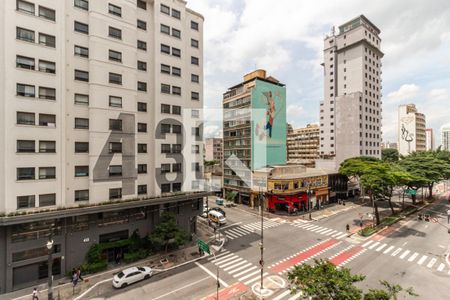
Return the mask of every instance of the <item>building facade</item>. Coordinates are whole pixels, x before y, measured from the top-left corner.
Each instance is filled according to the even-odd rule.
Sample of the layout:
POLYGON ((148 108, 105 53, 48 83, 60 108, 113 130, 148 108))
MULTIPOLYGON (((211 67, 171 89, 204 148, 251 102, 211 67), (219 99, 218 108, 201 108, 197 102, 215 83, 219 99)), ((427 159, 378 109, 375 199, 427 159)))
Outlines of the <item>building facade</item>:
POLYGON ((434 133, 432 128, 428 128, 425 130, 426 140, 426 151, 435 150, 435 142, 434 133))
POLYGON ((320 136, 320 127, 315 124, 309 124, 303 128, 292 129, 291 131, 288 130, 287 142, 288 160, 290 163, 293 162, 300 164, 304 164, 310 167, 314 167, 315 163, 315 160, 319 158, 320 136))
POLYGON ((398 146, 399 154, 404 155, 408 155, 413 152, 418 152, 426 150, 426 126, 425 115, 419 112, 414 104, 409 104, 405 105, 400 105, 398 112, 398 146))
POLYGON ((320 156, 325 159, 333 160, 336 170, 341 162, 347 158, 363 155, 366 156, 381 157, 381 92, 382 87, 381 80, 381 60, 384 54, 381 50, 380 30, 364 16, 362 15, 339 26, 339 32, 326 37, 324 41, 324 99, 320 104, 320 156))
POLYGON ((450 151, 450 123, 441 127, 441 138, 442 150, 445 150, 450 151))
POLYGON ((223 139, 221 138, 209 138, 205 139, 205 160, 208 161, 216 161, 220 163, 221 164, 223 160, 223 139))
POLYGON ((265 70, 257 70, 244 76, 243 82, 230 88, 223 95, 223 127, 224 169, 223 173, 224 179, 224 193, 236 192, 238 202, 253 205, 253 199, 251 193, 252 171, 271 164, 286 164, 286 90, 284 85, 274 78, 266 75, 265 70))
POLYGON ((0 281, 1 293, 46 280, 46 253, 41 251, 50 233, 55 241, 55 277, 60 276, 82 262, 86 250, 94 243, 126 238, 137 228, 141 234, 147 234, 157 222, 160 211, 169 210, 177 213, 179 224, 191 232, 202 196, 197 186, 202 174, 202 138, 201 111, 203 104, 203 17, 186 7, 186 1, 176 0, 91 1, 87 0, 52 1, 48 0, 5 0, 0 3, 1 24, 0 69, 0 129, 0 146, 3 154, 0 160, 0 281), (174 198, 173 193, 186 193, 174 198))

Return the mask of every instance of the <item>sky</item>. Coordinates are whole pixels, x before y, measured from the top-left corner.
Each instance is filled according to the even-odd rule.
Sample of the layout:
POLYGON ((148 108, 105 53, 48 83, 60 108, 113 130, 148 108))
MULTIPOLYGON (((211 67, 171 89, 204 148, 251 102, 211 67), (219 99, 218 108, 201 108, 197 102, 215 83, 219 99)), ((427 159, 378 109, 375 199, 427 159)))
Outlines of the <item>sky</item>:
POLYGON ((304 126, 309 123, 319 123, 319 104, 323 97, 323 71, 321 65, 323 58, 323 39, 332 29, 359 15, 363 14, 381 30, 381 49, 385 55, 382 61, 383 141, 397 142, 397 113, 399 104, 415 103, 420 112, 426 114, 427 128, 433 128, 438 146, 440 142, 440 126, 450 122, 450 0, 380 0, 374 1, 352 0, 316 0, 312 1, 298 0, 188 0, 187 6, 205 16, 204 31, 204 105, 209 111, 205 112, 205 137, 221 136, 220 110, 223 93, 230 87, 241 82, 243 75, 257 68, 266 69, 268 73, 287 85, 287 119, 295 128, 304 126))

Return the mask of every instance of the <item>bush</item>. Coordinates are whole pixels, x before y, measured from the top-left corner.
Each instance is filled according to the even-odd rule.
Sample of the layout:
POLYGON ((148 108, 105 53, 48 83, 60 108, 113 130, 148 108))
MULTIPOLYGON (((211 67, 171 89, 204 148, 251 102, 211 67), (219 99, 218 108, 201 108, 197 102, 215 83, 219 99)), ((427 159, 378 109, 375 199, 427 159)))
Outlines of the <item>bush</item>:
POLYGON ((101 257, 103 249, 100 244, 93 244, 90 248, 86 254, 86 260, 88 264, 92 264, 97 263, 101 261, 101 257))
POLYGON ((135 252, 129 253, 125 253, 124 256, 124 261, 125 263, 129 263, 142 259, 146 258, 148 256, 148 252, 146 250, 142 249, 140 250, 135 252))
POLYGON ((82 269, 84 272, 91 273, 96 273, 107 269, 107 263, 105 260, 94 263, 87 263, 82 265, 82 269))
POLYGON ((363 229, 359 231, 359 234, 365 237, 369 236, 373 234, 377 231, 376 228, 370 227, 367 227, 363 228, 363 229))

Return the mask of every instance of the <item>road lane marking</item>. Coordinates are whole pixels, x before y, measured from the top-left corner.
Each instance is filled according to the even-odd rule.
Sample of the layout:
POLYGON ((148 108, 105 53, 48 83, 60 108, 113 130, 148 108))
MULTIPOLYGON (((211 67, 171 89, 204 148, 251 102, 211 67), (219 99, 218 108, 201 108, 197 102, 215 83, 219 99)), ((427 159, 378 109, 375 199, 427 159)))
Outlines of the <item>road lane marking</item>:
POLYGON ((236 226, 242 223, 243 222, 236 222, 238 223, 234 223, 220 228, 222 230, 226 229, 233 226, 236 226))
POLYGON ((275 298, 272 300, 280 300, 291 293, 291 291, 289 290, 284 291, 282 294, 279 295, 275 298))
POLYGON ((192 286, 206 280, 207 279, 211 278, 210 277, 206 277, 204 278, 199 280, 174 290, 170 292, 159 296, 155 298, 152 298, 152 300, 156 300, 160 299, 177 292, 181 290, 192 286))
POLYGON ((223 268, 224 266, 221 267, 225 270, 223 271, 226 271, 231 270, 235 268, 248 262, 247 260, 243 260, 239 262, 230 266, 225 267, 227 268, 223 268))
POLYGON ((216 263, 216 261, 212 261, 214 264, 219 266, 223 263, 228 261, 233 260, 239 257, 240 256, 235 255, 231 257, 229 257, 227 258, 219 261, 219 259, 216 263))
POLYGON ((322 234, 326 234, 332 231, 334 229, 327 229, 326 231, 322 232, 322 234))
POLYGON ((240 237, 233 234, 230 232, 226 231, 225 234, 227 237, 231 239, 237 238, 240 237))
POLYGON ((336 239, 340 239, 346 237, 347 235, 347 233, 342 233, 342 234, 336 237, 336 239))
POLYGON ((415 259, 419 254, 420 253, 415 252, 408 260, 409 262, 413 262, 415 259))
POLYGON ((252 271, 258 267, 255 266, 253 266, 245 270, 234 275, 233 274, 233 278, 234 276, 235 278, 240 276, 251 271, 252 271))
POLYGON ((235 256, 235 255, 234 253, 230 253, 230 254, 220 257, 222 258, 214 259, 214 263, 216 263, 223 260, 223 259, 227 259, 231 257, 231 256, 235 256))
POLYGON ((394 246, 390 246, 390 247, 386 249, 383 253, 383 254, 387 254, 388 253, 393 249, 396 247, 394 246))
POLYGON ((317 231, 317 233, 318 233, 322 234, 323 232, 328 230, 328 228, 322 228, 322 229, 317 231))
MULTIPOLYGON (((248 267, 252 265, 251 263, 248 263, 244 265, 228 272, 230 275, 248 267)), ((230 267, 226 268, 229 269, 230 269, 230 267)))
POLYGON ((417 264, 422 265, 424 262, 428 257, 425 255, 423 255, 419 260, 417 263, 417 264))
POLYGON ((376 249, 376 252, 380 252, 381 250, 387 246, 387 244, 384 244, 382 245, 376 249))
POLYGON ((369 241, 362 245, 362 247, 365 247, 371 244, 372 242, 373 244, 373 240, 369 240, 369 241))
POLYGON ((246 279, 259 273, 260 273, 260 270, 256 270, 256 271, 250 273, 238 278, 238 281, 242 281, 246 279))
MULTIPOLYGON (((243 283, 246 285, 248 285, 253 282, 256 281, 262 277, 258 276, 245 282, 243 283)), ((263 274, 263 278, 269 274, 269 272, 268 274, 267 272, 263 274)))
POLYGON ((234 229, 231 229, 226 232, 230 233, 235 236, 240 237, 244 235, 245 235, 247 234, 243 234, 234 229))
POLYGON ((403 250, 401 249, 403 248, 398 248, 398 249, 394 251, 391 255, 391 256, 395 256, 394 257, 403 250))
POLYGON ((430 268, 436 263, 437 259, 436 258, 432 258, 431 260, 427 265, 428 268, 430 268))
POLYGON ((367 248, 372 249, 376 247, 380 244, 380 242, 376 242, 369 247, 367 248))
POLYGON ((410 252, 410 250, 405 250, 399 258, 402 259, 404 259, 410 252))
POLYGON ((213 256, 207 259, 210 261, 219 257, 226 255, 230 253, 231 252, 227 250, 227 251, 221 253, 217 255, 214 256, 216 257, 213 256))
MULTIPOLYGON (((200 263, 196 262, 194 263, 199 267, 214 279, 217 280, 217 275, 212 272, 202 265, 200 263)), ((224 286, 224 287, 228 287, 229 286, 226 282, 219 278, 219 280, 220 284, 224 286)))
POLYGON ((441 263, 437 269, 437 271, 441 272, 445 267, 445 264, 443 263, 441 263))
POLYGON ((337 232, 337 233, 332 235, 331 237, 333 237, 333 238, 338 236, 341 235, 341 232, 337 232))
POLYGON ((236 259, 231 261, 224 264, 216 264, 220 267, 223 268, 230 265, 234 264, 244 259, 240 257, 236 259))
POLYGON ((325 235, 329 236, 337 232, 337 230, 333 230, 325 235))
POLYGON ((241 228, 235 228, 233 229, 237 232, 239 232, 245 235, 252 233, 248 231, 241 228))

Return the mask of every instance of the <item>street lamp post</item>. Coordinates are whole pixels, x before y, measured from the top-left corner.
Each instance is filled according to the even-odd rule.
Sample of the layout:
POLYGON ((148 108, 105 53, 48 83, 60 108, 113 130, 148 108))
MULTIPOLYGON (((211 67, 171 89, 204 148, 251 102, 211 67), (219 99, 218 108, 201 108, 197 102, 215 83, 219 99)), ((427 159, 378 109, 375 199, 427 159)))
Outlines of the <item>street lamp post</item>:
POLYGON ((53 300, 53 293, 52 286, 53 280, 52 269, 53 257, 52 259, 53 246, 54 242, 51 238, 51 236, 49 236, 49 240, 47 241, 46 246, 48 250, 48 300, 53 300))
POLYGON ((263 280, 264 266, 263 253, 264 249, 263 238, 263 219, 264 221, 263 215, 264 209, 263 196, 261 192, 260 193, 259 197, 260 199, 261 221, 261 233, 260 252, 261 252, 260 265, 261 272, 260 277, 260 299, 262 299, 262 295, 264 287, 263 286, 263 280))

